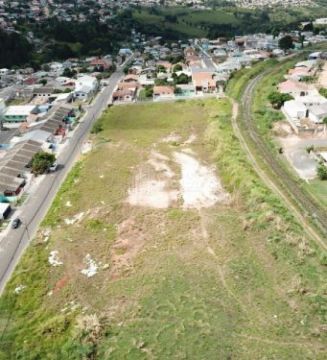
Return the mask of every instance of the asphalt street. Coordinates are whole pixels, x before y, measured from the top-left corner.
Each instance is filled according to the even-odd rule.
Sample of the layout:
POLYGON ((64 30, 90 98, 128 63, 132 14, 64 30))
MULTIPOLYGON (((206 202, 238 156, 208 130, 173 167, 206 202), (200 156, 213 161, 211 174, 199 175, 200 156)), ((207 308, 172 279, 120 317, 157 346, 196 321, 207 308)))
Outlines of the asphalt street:
POLYGON ((123 75, 121 66, 110 78, 108 84, 98 95, 91 106, 87 107, 87 112, 63 151, 58 158, 58 163, 63 166, 57 172, 45 176, 36 190, 28 197, 26 201, 19 209, 19 216, 23 223, 17 230, 10 229, 4 238, 0 241, 0 295, 5 286, 20 258, 34 236, 41 222, 45 216, 49 208, 61 185, 74 164, 80 153, 83 142, 86 140, 90 129, 95 120, 101 115, 104 109, 106 109, 111 99, 112 94, 118 82, 123 75))

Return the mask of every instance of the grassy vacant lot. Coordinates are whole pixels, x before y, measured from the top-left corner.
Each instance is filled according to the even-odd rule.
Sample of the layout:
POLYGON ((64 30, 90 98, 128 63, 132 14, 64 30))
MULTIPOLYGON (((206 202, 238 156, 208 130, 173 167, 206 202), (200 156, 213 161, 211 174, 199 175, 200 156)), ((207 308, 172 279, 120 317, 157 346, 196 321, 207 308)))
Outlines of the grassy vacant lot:
MULTIPOLYGON (((261 183, 249 166, 232 131, 230 119, 231 107, 228 100, 212 100, 112 107, 101 120, 102 132, 92 136, 94 147, 74 168, 58 195, 37 236, 21 261, 0 302, 0 359, 255 359, 326 359, 326 292, 324 258, 303 234, 302 229, 277 199, 261 183), (195 153, 202 164, 215 164, 224 187, 230 194, 231 202, 200 209, 183 209, 179 200, 168 208, 156 209, 131 205, 126 202, 128 190, 136 184, 139 168, 146 165, 153 150, 167 157, 176 152, 185 151, 185 145, 191 154, 195 153), (88 253, 98 264, 98 274, 89 278, 80 273, 86 266, 82 261, 88 253), (57 250, 59 259, 64 264, 54 267, 49 264, 48 257, 52 250, 57 250), (196 135, 195 142, 184 145, 191 135, 196 135), (67 225, 67 220, 76 220, 75 225, 67 225), (168 135, 171 140, 162 142, 168 135), (20 293, 14 293, 22 285, 20 293)), ((172 187, 177 186, 180 170, 171 160, 167 163, 176 175, 172 179, 172 187)))
POLYGON ((225 35, 243 34, 260 31, 265 32, 274 29, 284 30, 289 27, 294 28, 294 24, 306 20, 312 20, 323 15, 327 16, 327 10, 323 7, 301 8, 301 7, 286 9, 273 8, 268 11, 244 9, 232 7, 217 6, 216 8, 209 10, 196 10, 185 7, 167 7, 145 8, 138 8, 133 11, 133 18, 144 31, 159 35, 165 33, 166 38, 174 38, 201 37, 205 36, 214 37, 225 35))

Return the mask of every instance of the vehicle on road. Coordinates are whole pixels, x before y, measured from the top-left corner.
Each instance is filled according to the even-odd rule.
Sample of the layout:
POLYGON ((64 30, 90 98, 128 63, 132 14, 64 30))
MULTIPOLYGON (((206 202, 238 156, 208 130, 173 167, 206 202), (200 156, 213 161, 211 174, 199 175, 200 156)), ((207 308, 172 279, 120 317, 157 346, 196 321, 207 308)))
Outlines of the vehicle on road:
POLYGON ((20 218, 15 218, 12 222, 12 229, 16 229, 20 226, 22 222, 20 218))
POLYGON ((54 172, 58 169, 58 164, 59 163, 55 162, 49 167, 48 171, 49 173, 54 172))

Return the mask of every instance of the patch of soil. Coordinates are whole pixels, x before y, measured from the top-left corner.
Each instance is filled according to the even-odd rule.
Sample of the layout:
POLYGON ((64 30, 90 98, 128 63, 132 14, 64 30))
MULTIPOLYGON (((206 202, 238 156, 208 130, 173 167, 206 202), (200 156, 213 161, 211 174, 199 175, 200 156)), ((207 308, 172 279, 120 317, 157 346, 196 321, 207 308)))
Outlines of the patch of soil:
POLYGON ((211 167, 202 164, 194 157, 181 152, 174 152, 174 157, 177 163, 181 166, 182 172, 182 176, 180 182, 181 191, 182 195, 184 208, 194 208, 199 209, 212 206, 219 202, 222 203, 226 203, 230 201, 230 195, 224 191, 220 182, 215 173, 215 169, 211 167))
POLYGON ((118 239, 113 246, 111 251, 112 269, 111 275, 112 279, 116 278, 119 271, 123 269, 126 270, 130 269, 133 260, 142 248, 145 242, 145 232, 143 229, 142 224, 138 223, 132 216, 122 222, 118 227, 118 239))
POLYGON ((55 293, 59 291, 67 285, 69 281, 69 277, 70 276, 66 275, 64 277, 57 281, 57 283, 56 283, 54 288, 53 291, 55 293))

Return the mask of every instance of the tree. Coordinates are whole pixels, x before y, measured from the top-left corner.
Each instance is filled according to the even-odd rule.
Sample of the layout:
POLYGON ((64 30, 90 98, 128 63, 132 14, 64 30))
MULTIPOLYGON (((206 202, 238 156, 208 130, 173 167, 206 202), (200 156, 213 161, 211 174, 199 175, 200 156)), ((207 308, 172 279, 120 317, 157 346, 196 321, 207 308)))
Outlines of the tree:
POLYGON ((69 68, 65 68, 62 74, 62 76, 66 77, 71 78, 75 75, 76 75, 76 71, 69 68))
POLYGON ((38 151, 33 157, 31 162, 32 172, 37 175, 42 174, 43 174, 48 170, 51 165, 53 165, 56 159, 55 155, 53 154, 42 151, 38 151))
POLYGON ((44 86, 47 84, 47 79, 42 79, 38 82, 44 86))
POLYGON ((324 133, 326 133, 327 121, 327 117, 325 117, 322 121, 322 122, 324 125, 324 133))
POLYGON ((175 77, 174 82, 176 84, 188 84, 190 80, 190 78, 185 74, 183 73, 181 74, 177 77, 175 77))
POLYGON ((151 98, 153 95, 153 87, 149 85, 145 86, 145 97, 147 98, 151 98))
POLYGON ((162 73, 166 73, 166 68, 162 65, 158 65, 157 68, 157 72, 162 73))
POLYGON ((176 72, 184 70, 183 69, 182 65, 180 64, 176 64, 173 68, 173 72, 176 72))
POLYGON ((320 95, 325 96, 323 97, 327 98, 327 88, 321 88, 319 91, 320 95))
POLYGON ((288 94, 284 94, 277 91, 274 91, 268 95, 268 99, 272 105, 275 109, 279 109, 283 106, 284 102, 294 99, 293 98, 292 96, 288 94))
POLYGON ((327 180, 327 166, 322 163, 319 163, 318 167, 317 168, 317 174, 320 180, 327 180))
POLYGON ((97 134, 103 131, 103 126, 101 122, 102 121, 97 120, 99 121, 95 122, 91 130, 91 134, 97 134))
POLYGON ((314 145, 311 145, 306 147, 306 151, 309 155, 313 150, 314 152, 314 145))
POLYGON ((294 47, 293 40, 291 36, 289 35, 287 35, 285 36, 279 40, 279 48, 285 51, 290 49, 294 47))

